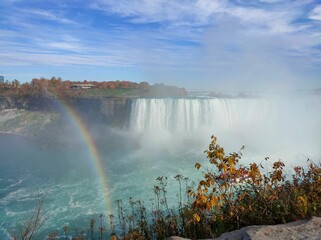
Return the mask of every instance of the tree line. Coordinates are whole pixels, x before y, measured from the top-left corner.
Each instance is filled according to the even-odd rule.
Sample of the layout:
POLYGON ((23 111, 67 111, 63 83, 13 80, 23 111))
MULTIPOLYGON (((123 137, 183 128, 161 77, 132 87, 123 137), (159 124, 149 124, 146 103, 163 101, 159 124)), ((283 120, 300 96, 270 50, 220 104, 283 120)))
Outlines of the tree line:
MULTIPOLYGON (((31 82, 21 83, 16 79, 12 82, 0 83, 0 96, 26 97, 41 98, 53 98, 58 97, 62 98, 71 97, 78 97, 85 96, 90 97, 99 95, 100 97, 107 96, 119 96, 119 93, 125 92, 132 89, 131 94, 142 97, 169 97, 171 96, 176 97, 188 95, 185 89, 174 86, 167 86, 163 84, 159 84, 151 85, 146 82, 141 82, 139 83, 127 81, 104 81, 100 82, 96 81, 77 81, 63 80, 59 77, 53 77, 49 79, 45 78, 33 78, 31 82), (94 89, 71 88, 76 84, 89 84, 94 89)), ((120 95, 124 97, 124 94, 120 95)))

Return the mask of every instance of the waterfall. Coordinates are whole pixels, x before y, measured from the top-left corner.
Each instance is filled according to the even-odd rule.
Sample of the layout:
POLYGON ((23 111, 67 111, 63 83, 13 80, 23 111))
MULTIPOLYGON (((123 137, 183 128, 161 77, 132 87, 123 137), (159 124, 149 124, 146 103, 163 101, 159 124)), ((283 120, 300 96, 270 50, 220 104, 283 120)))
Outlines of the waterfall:
POLYGON ((241 124, 247 126, 257 122, 268 115, 271 110, 270 102, 262 99, 224 99, 190 98, 184 99, 137 99, 133 102, 130 119, 131 128, 139 131, 152 130, 185 131, 194 131, 201 127, 224 129, 225 130, 231 129, 237 127, 241 124))
POLYGON ((230 99, 218 98, 146 99, 142 98, 136 99, 132 102, 130 117, 130 130, 143 134, 139 136, 148 147, 152 145, 151 141, 157 141, 169 148, 175 148, 179 145, 185 146, 186 142, 183 140, 187 138, 193 141, 189 146, 193 146, 195 141, 202 141, 203 150, 209 140, 210 135, 214 134, 222 140, 224 146, 231 146, 231 150, 244 145, 249 149, 256 151, 264 151, 268 152, 281 151, 321 154, 321 123, 321 96, 285 97, 258 98, 230 99))

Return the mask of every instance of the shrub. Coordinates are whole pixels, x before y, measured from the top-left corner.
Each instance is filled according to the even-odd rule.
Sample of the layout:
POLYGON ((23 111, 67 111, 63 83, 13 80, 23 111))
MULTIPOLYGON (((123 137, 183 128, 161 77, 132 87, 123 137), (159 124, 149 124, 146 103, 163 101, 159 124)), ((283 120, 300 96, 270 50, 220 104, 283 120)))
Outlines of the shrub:
MULTIPOLYGON (((285 164, 281 161, 274 162, 272 170, 263 174, 264 168, 262 164, 252 163, 247 166, 240 164, 243 148, 237 153, 236 152, 226 155, 223 148, 217 143, 217 138, 212 136, 212 140, 206 153, 210 164, 214 168, 204 171, 204 179, 200 181, 196 190, 189 193, 194 199, 192 207, 196 212, 193 219, 200 225, 206 225, 208 230, 204 234, 208 236, 215 236, 225 232, 249 225, 274 224, 284 223, 301 219, 309 218, 312 216, 321 216, 321 167, 320 162, 318 165, 309 160, 308 168, 306 171, 301 167, 294 167, 294 173, 291 180, 287 180, 284 170, 285 164)), ((201 169, 201 163, 196 163, 195 168, 201 169)))

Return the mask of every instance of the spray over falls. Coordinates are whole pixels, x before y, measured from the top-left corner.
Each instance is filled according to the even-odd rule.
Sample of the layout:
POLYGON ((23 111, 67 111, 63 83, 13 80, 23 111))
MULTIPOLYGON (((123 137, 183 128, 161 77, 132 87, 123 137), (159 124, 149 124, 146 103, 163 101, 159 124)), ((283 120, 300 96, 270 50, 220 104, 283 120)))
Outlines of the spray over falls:
POLYGON ((321 98, 312 96, 310 97, 287 97, 265 98, 246 98, 242 99, 220 98, 192 98, 176 99, 172 98, 164 99, 137 99, 133 101, 131 109, 130 120, 130 129, 138 133, 151 132, 160 134, 168 132, 173 139, 176 135, 186 137, 192 134, 194 139, 207 139, 210 134, 215 133, 230 142, 234 142, 234 148, 238 146, 244 145, 255 150, 261 149, 278 150, 296 150, 308 153, 312 152, 318 153, 318 144, 321 140, 319 136, 314 133, 321 130, 321 126, 318 124, 321 120, 321 98))
MULTIPOLYGON (((321 132, 321 98, 317 96, 301 96, 297 97, 242 98, 129 98, 124 100, 114 99, 85 99, 71 104, 83 122, 83 127, 92 137, 92 144, 96 144, 96 149, 101 158, 100 170, 105 173, 106 179, 98 180, 95 166, 88 157, 88 143, 79 142, 80 147, 72 147, 67 143, 60 149, 44 149, 35 144, 13 135, 0 138, 1 153, 3 157, 0 168, 1 199, 0 222, 7 221, 0 228, 0 238, 7 236, 6 230, 12 228, 15 223, 22 220, 23 212, 19 206, 23 202, 31 209, 40 189, 47 189, 48 193, 46 209, 51 216, 48 227, 61 228, 64 224, 77 222, 81 219, 88 219, 107 210, 103 195, 107 195, 112 203, 121 198, 125 201, 130 197, 146 200, 146 205, 151 197, 153 184, 158 176, 169 176, 168 193, 170 202, 176 202, 175 191, 177 183, 171 178, 178 174, 198 178, 194 168, 195 162, 205 160, 203 152, 207 147, 211 133, 217 134, 228 153, 245 145, 244 159, 261 161, 267 156, 280 158, 290 165, 306 162, 307 157, 318 161, 321 154, 320 149, 321 136, 317 133, 321 132), (108 180, 108 191, 104 191, 105 180, 108 180), (15 151, 16 147, 22 151, 15 151)), ((79 136, 79 127, 68 133, 69 128, 73 129, 72 118, 57 119, 62 113, 58 112, 53 119, 59 123, 52 131, 75 142, 75 136, 79 136)), ((0 123, 3 128, 10 125, 11 119, 17 119, 10 114, 19 114, 21 121, 25 121, 31 112, 27 108, 20 111, 6 109, 0 117, 0 123)), ((48 120, 47 116, 37 119, 40 125, 42 119, 48 120)), ((38 115, 38 111, 33 111, 31 116, 38 115)), ((53 133, 47 136, 57 136, 53 133)))

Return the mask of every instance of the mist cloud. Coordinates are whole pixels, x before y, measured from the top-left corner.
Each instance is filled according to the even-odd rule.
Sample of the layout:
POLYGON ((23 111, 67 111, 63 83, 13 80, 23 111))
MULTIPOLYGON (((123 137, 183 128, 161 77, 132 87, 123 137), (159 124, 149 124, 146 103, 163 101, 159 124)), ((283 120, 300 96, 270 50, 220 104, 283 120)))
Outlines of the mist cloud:
POLYGON ((208 32, 204 40, 205 49, 203 63, 205 67, 204 72, 204 78, 213 83, 213 88, 229 90, 237 89, 242 90, 257 90, 288 89, 300 87, 300 81, 297 69, 291 67, 291 60, 286 56, 286 52, 282 47, 282 42, 286 40, 279 36, 269 36, 266 34, 259 34, 243 30, 241 25, 233 21, 220 21, 218 29, 208 32))

